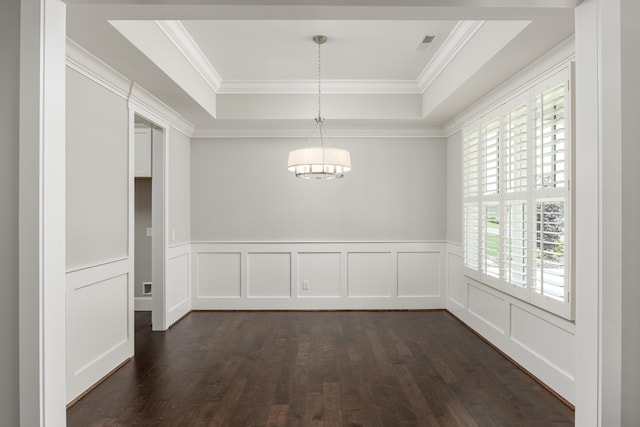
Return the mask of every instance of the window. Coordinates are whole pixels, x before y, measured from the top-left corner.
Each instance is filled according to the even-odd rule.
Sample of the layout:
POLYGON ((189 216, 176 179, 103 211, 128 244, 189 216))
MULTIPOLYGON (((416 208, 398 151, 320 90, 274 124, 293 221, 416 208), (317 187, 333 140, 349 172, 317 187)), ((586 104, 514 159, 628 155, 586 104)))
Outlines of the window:
POLYGON ((573 319, 570 224, 571 212, 571 197, 570 193, 571 115, 570 67, 567 67, 463 128, 462 137, 463 148, 464 246, 464 266, 466 275, 568 319, 573 319))

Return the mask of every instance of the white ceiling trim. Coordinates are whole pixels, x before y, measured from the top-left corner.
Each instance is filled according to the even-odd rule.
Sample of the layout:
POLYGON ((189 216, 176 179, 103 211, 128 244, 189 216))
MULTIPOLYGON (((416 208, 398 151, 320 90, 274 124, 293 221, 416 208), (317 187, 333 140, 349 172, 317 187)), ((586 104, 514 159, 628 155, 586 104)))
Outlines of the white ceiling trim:
POLYGON ((462 129, 462 127, 503 104, 509 99, 521 92, 568 66, 571 61, 575 60, 575 37, 571 36, 556 46, 522 70, 462 111, 446 123, 443 128, 447 137, 462 129))
MULTIPOLYGON (((322 80, 322 94, 422 94, 416 81, 410 80, 322 80)), ((316 94, 318 90, 318 80, 237 80, 235 81, 223 81, 218 94, 316 94)))
MULTIPOLYGON (((154 21, 167 37, 214 91, 221 94, 312 94, 317 92, 317 80, 223 80, 208 59, 180 21, 154 21)), ((435 80, 451 61, 463 48, 484 23, 484 21, 459 21, 432 59, 423 70, 416 80, 324 80, 322 89, 324 93, 331 94, 422 94, 435 80)))
MULTIPOLYGON (((446 137, 444 130, 439 127, 421 127, 411 126, 407 127, 395 126, 346 126, 342 127, 332 127, 328 138, 442 138, 446 137)), ((309 138, 313 128, 266 129, 196 129, 191 137, 195 139, 254 138, 309 138)))
POLYGON ((171 42, 201 76, 214 92, 218 92, 221 86, 222 79, 208 59, 184 27, 180 21, 162 21, 156 20, 155 23, 171 42))
POLYGON ((81 46, 71 39, 67 37, 66 42, 66 67, 72 69, 120 97, 126 100, 128 97, 132 82, 127 78, 87 51, 81 46))
POLYGON ((416 82, 418 88, 420 93, 424 93, 446 67, 458 54, 471 39, 477 31, 481 28, 485 21, 459 21, 430 61, 421 73, 416 82))
POLYGON ((188 136, 194 132, 194 126, 177 112, 131 80, 127 78, 76 43, 73 39, 67 38, 66 45, 66 65, 96 83, 127 101, 132 102, 150 111, 174 128, 188 136))

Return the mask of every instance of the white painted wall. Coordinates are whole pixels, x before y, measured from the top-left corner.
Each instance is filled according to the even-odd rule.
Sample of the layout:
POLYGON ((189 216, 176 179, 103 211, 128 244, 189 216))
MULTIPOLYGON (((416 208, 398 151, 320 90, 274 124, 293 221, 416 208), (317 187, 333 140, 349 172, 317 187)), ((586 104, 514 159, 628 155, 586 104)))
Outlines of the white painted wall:
POLYGON ((127 257, 128 185, 128 118, 126 101, 75 71, 67 69, 67 166, 66 171, 67 207, 67 270, 127 257))
POLYGON ((67 214, 66 337, 66 402, 71 401, 122 362, 133 355, 133 290, 129 287, 133 284, 128 241, 129 201, 129 115, 126 100, 86 76, 67 67, 67 169, 67 214))
POLYGON ((575 278, 577 286, 576 305, 576 356, 577 371, 576 382, 576 425, 588 427, 601 426, 601 406, 600 321, 601 270, 599 237, 600 229, 599 211, 601 204, 599 199, 600 185, 600 165, 599 110, 601 106, 599 83, 599 45, 598 0, 585 0, 576 9, 576 121, 578 125, 576 129, 576 138, 580 143, 575 152, 576 187, 575 196, 575 206, 578 213, 575 219, 575 249, 576 263, 575 278))
POLYGON ((175 240, 171 235, 169 239, 169 246, 173 246, 191 242, 191 142, 190 138, 177 130, 172 128, 170 133, 169 150, 169 226, 170 230, 175 232, 175 240))
POLYGON ((640 204, 637 188, 639 175, 634 160, 638 154, 637 139, 639 105, 637 75, 639 68, 637 53, 638 28, 629 13, 638 13, 638 4, 624 0, 584 0, 576 10, 576 55, 582 67, 577 69, 577 119, 581 125, 576 132, 580 144, 576 153, 578 182, 576 204, 581 213, 576 222, 577 249, 576 256, 576 275, 580 292, 576 300, 578 372, 576 426, 636 426, 640 417, 638 402, 640 395, 640 371, 637 364, 640 351, 637 326, 640 322, 638 307, 640 296, 637 287, 638 237, 639 227, 637 221, 640 204))
POLYGON ((22 0, 20 4, 20 51, 19 214, 19 319, 20 425, 65 425, 64 387, 65 383, 65 354, 61 351, 65 338, 65 142, 65 40, 66 6, 61 0, 22 0))
POLYGON ((0 199, 4 201, 0 213, 0 256, 0 291, 2 295, 0 299, 0 340, 3 344, 0 348, 0 413, 5 424, 10 425, 19 425, 19 406, 18 345, 18 286, 19 275, 18 266, 18 148, 19 126, 18 118, 19 104, 20 28, 20 0, 8 0, 0 3, 0 55, 3 59, 0 63, 0 126, 3 131, 2 143, 0 143, 0 199))
POLYGON ((169 230, 166 266, 165 290, 167 317, 166 324, 171 325, 191 310, 191 252, 190 248, 191 234, 191 139, 178 130, 171 128, 168 135, 168 201, 169 211, 168 224, 169 230))
MULTIPOLYGON (((415 120, 423 118, 422 107, 422 95, 416 94, 401 95, 365 94, 356 95, 332 94, 322 94, 322 109, 323 115, 328 121, 332 118, 348 119, 415 120)), ((293 119, 308 120, 309 126, 313 125, 311 113, 317 110, 317 94, 235 94, 231 95, 219 94, 218 98, 217 117, 221 119, 293 119)))
POLYGON ((451 243, 462 244, 462 140, 461 131, 458 131, 447 138, 447 171, 446 175, 447 191, 447 241, 451 243))
POLYGON ((638 334, 640 293, 637 284, 638 241, 639 235, 638 215, 640 208, 637 186, 639 175, 636 161, 638 154, 637 140, 640 88, 636 80, 640 65, 637 56, 638 27, 630 13, 639 13, 637 2, 622 0, 584 0, 576 10, 576 53, 582 67, 577 69, 577 119, 581 125, 576 133, 581 144, 576 148, 578 189, 575 202, 581 213, 576 222, 577 249, 576 276, 580 287, 576 303, 578 372, 576 426, 636 426, 640 417, 640 370, 637 363, 640 356, 640 341, 638 334))
POLYGON ((200 309, 299 309, 444 308, 444 242, 446 230, 446 141, 441 138, 426 139, 356 138, 331 140, 333 145, 350 149, 354 169, 339 181, 310 181, 297 179, 286 168, 288 152, 305 144, 294 139, 193 139, 191 153, 192 247, 193 307, 200 309))
POLYGON ((351 153, 353 168, 341 181, 322 182, 297 179, 287 169, 288 151, 304 146, 304 141, 293 139, 256 139, 205 140, 193 139, 191 153, 191 228, 193 241, 430 241, 444 241, 446 237, 446 142, 443 138, 421 139, 364 138, 332 139, 332 145, 348 149, 351 153))

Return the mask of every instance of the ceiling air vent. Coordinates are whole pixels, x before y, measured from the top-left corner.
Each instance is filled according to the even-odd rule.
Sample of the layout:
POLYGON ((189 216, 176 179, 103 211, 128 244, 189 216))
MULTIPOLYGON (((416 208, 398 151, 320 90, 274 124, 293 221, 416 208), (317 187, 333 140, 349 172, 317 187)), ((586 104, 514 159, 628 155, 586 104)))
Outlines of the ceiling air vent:
POLYGON ((434 40, 435 36, 433 35, 425 35, 422 40, 422 43, 425 44, 429 44, 434 40))
POLYGON ((435 35, 423 35, 420 39, 416 47, 416 50, 424 50, 428 49, 435 38, 435 35))

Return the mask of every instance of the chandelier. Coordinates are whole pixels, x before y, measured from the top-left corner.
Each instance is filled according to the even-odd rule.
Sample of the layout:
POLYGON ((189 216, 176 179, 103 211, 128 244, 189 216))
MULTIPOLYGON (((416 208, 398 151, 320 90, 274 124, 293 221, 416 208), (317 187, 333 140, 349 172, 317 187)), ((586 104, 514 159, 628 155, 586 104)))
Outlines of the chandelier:
POLYGON ((288 164, 288 170, 295 173, 296 177, 307 179, 335 179, 342 178, 345 172, 351 171, 350 153, 346 150, 330 146, 327 135, 323 128, 324 119, 321 114, 321 45, 327 41, 327 37, 323 35, 315 35, 312 40, 318 45, 318 115, 315 119, 316 124, 304 148, 294 150, 289 153, 288 164), (319 138, 320 146, 311 146, 311 142, 317 131, 319 138))

